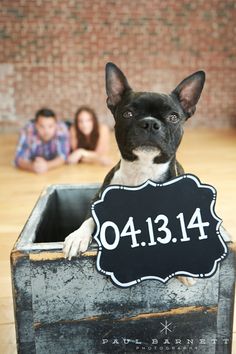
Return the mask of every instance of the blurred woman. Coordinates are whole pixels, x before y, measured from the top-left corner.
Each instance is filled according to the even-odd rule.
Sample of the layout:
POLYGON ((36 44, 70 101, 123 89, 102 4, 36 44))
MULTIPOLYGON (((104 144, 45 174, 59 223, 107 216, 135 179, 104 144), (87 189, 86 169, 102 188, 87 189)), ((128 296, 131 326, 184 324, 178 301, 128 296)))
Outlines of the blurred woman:
POLYGON ((73 164, 80 162, 97 162, 103 165, 109 165, 111 162, 107 156, 109 149, 109 141, 110 135, 109 128, 103 124, 99 124, 96 114, 94 110, 87 106, 81 106, 77 111, 75 115, 74 123, 70 129, 70 135, 71 153, 68 158, 68 163, 73 164))

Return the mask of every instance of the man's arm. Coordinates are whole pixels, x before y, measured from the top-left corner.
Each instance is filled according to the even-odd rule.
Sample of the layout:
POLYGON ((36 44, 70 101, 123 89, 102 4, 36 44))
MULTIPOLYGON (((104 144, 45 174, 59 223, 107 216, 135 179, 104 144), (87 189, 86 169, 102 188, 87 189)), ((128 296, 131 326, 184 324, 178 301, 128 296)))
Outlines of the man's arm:
POLYGON ((31 147, 29 146, 28 137, 29 139, 28 125, 21 130, 19 139, 18 144, 16 150, 15 158, 14 162, 15 166, 23 170, 34 172, 33 163, 31 159, 31 147))
POLYGON ((18 158, 17 161, 17 167, 23 170, 31 172, 37 172, 34 169, 33 162, 29 160, 25 160, 24 158, 18 158))
POLYGON ((51 160, 47 161, 46 161, 48 168, 48 170, 58 167, 64 164, 65 164, 65 159, 63 157, 59 156, 51 160))
POLYGON ((52 160, 50 160, 48 161, 41 157, 37 157, 34 161, 29 161, 22 158, 19 158, 17 161, 17 166, 21 169, 27 171, 38 173, 40 174, 41 173, 47 172, 47 171, 60 166, 64 164, 65 162, 65 160, 61 157, 57 157, 52 160))

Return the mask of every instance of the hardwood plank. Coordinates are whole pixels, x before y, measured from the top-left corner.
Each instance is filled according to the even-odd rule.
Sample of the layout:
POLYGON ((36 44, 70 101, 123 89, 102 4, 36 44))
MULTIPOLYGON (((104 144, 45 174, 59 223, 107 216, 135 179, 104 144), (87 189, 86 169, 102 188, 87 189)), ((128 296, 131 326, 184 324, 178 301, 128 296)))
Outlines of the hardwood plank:
POLYGON ((0 326, 3 324, 7 325, 12 324, 14 324, 14 319, 13 306, 13 302, 11 297, 1 297, 0 300, 0 305, 1 321, 0 326))
POLYGON ((15 323, 11 324, 0 325, 0 352, 3 354, 15 354, 17 353, 15 341, 15 328, 14 324, 15 323))

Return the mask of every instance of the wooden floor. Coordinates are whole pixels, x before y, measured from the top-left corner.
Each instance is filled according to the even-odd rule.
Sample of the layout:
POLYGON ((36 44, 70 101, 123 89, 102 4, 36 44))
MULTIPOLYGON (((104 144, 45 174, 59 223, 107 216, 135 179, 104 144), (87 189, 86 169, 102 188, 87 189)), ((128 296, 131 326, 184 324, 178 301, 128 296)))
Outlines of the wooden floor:
MULTIPOLYGON (((16 170, 12 163, 17 135, 0 135, 0 259, 0 354, 16 354, 14 322, 12 303, 9 257, 10 252, 40 193, 48 184, 72 184, 98 182, 102 182, 104 176, 109 168, 96 165, 89 165, 65 166, 43 175, 36 175, 16 170)), ((212 184, 218 190, 218 197, 216 205, 216 213, 224 220, 224 225, 236 243, 236 210, 235 206, 236 200, 236 131, 186 131, 185 136, 178 154, 178 159, 183 165, 186 172, 196 174, 202 182, 212 184)), ((113 139, 112 138, 111 155, 115 163, 119 156, 113 139)), ((236 342, 234 341, 234 353, 236 353, 236 342)))

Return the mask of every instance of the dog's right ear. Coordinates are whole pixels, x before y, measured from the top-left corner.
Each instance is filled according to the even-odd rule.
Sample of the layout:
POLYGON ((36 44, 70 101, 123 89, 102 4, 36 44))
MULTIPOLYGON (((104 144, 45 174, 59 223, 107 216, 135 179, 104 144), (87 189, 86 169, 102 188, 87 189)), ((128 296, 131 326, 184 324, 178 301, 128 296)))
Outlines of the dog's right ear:
POLYGON ((119 68, 114 64, 110 62, 106 64, 106 90, 108 98, 107 99, 107 104, 110 109, 115 106, 121 101, 122 97, 127 91, 131 90, 131 89, 125 76, 119 68))
POLYGON ((191 117, 194 113, 196 109, 196 105, 200 97, 205 81, 205 72, 203 71, 199 71, 184 79, 175 89, 172 93, 177 97, 182 107, 186 113, 187 114, 187 118, 191 117))

